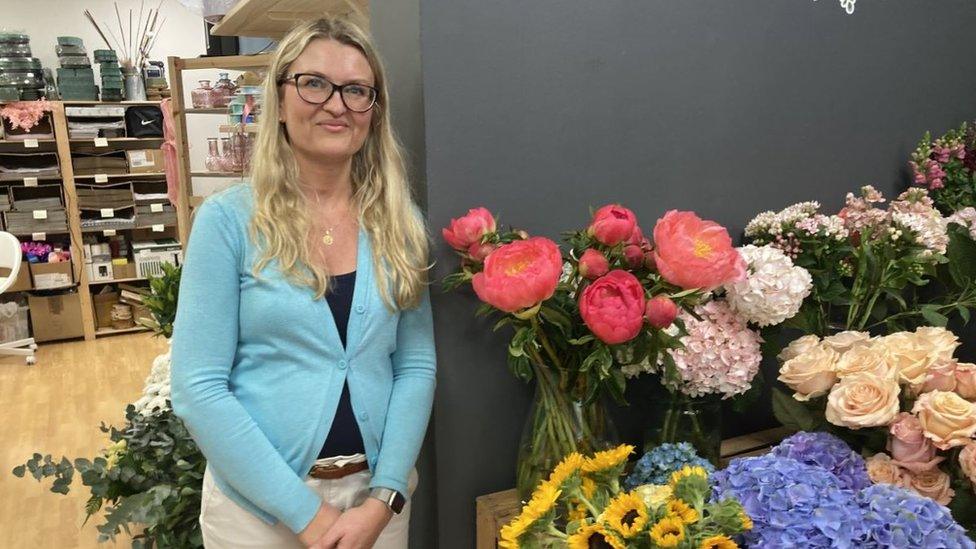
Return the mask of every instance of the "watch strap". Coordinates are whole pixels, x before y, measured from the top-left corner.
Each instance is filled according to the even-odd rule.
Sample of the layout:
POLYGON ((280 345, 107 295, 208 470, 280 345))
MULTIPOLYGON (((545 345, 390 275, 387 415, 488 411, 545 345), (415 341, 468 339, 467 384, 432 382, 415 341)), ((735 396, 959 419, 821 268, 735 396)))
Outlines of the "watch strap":
POLYGON ((403 495, 396 491, 388 488, 376 487, 370 490, 369 496, 384 502, 395 514, 399 514, 402 510, 406 501, 403 495))

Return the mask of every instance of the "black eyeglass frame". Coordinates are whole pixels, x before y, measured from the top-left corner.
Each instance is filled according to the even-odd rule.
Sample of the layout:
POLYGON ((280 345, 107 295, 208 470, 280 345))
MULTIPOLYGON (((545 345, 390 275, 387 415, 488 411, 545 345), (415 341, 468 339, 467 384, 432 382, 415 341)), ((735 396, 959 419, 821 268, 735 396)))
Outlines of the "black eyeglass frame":
POLYGON ((336 84, 319 74, 311 73, 296 73, 286 75, 278 80, 278 86, 290 82, 294 84, 298 95, 301 99, 307 103, 315 105, 320 105, 329 101, 334 94, 338 91, 342 102, 345 107, 351 111, 359 113, 369 112, 376 104, 379 98, 379 90, 374 87, 368 85, 357 83, 351 83, 340 85, 336 84), (307 100, 301 93, 298 84, 298 79, 302 76, 310 76, 322 79, 331 85, 332 89, 328 96, 321 102, 315 102, 307 100), (353 86, 365 88, 373 91, 373 97, 369 107, 364 110, 357 110, 350 107, 346 102, 342 92, 347 87, 353 86))

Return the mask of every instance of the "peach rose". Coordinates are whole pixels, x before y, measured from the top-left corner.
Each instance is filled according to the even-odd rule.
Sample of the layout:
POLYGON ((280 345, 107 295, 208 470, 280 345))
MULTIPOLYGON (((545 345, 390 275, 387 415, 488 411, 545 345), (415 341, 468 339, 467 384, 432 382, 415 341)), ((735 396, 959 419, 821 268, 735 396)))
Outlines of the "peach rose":
POLYGON ((930 353, 931 349, 922 342, 916 334, 908 332, 899 332, 883 337, 881 343, 887 351, 889 364, 893 370, 897 372, 901 383, 908 385, 916 391, 923 385, 929 368, 933 363, 935 358, 930 353))
POLYGON ((845 378, 833 387, 829 393, 825 416, 828 421, 835 425, 856 429, 886 425, 897 415, 899 408, 899 387, 897 382, 890 378, 884 378, 868 373, 858 373, 845 378))
POLYGON ((788 360, 782 365, 778 379, 795 391, 794 398, 800 401, 805 401, 825 394, 833 387, 837 380, 835 369, 838 358, 838 354, 828 347, 817 345, 807 351, 788 360))
POLYGON ((812 335, 806 335, 794 340, 785 348, 780 352, 777 358, 783 363, 813 349, 821 344, 819 337, 812 335))
POLYGON ((962 471, 969 479, 971 483, 973 483, 976 488, 976 442, 970 441, 964 446, 959 455, 959 463, 962 471))
POLYGON ((936 450, 929 439, 925 437, 921 424, 915 416, 906 412, 900 412, 889 427, 890 436, 886 447, 894 459, 902 462, 927 463, 935 457, 936 450))
POLYGON ((883 346, 861 342, 855 344, 846 351, 841 354, 836 366, 837 376, 842 379, 851 375, 863 372, 870 373, 882 378, 893 377, 893 373, 887 364, 883 346))
POLYGON ((901 486, 904 480, 905 474, 898 465, 894 463, 888 454, 879 453, 872 456, 865 461, 869 477, 874 484, 885 483, 901 486))
POLYGON ((449 227, 442 229, 442 236, 453 249, 467 251, 474 243, 479 243, 484 235, 496 232, 496 223, 492 214, 486 208, 480 207, 469 210, 467 214, 459 218, 451 219, 449 227))
POLYGON ((838 353, 843 353, 849 350, 855 346, 868 343, 871 339, 870 335, 866 332, 850 331, 844 331, 824 338, 823 343, 829 346, 838 353))
POLYGON ((933 391, 920 395, 916 401, 912 411, 918 418, 926 437, 933 441, 934 445, 941 450, 945 450, 968 443, 976 432, 976 404, 967 401, 955 393, 942 391, 933 391))
POLYGON ((955 391, 963 398, 970 400, 976 400, 976 364, 968 363, 957 363, 954 374, 956 379, 955 391))
POLYGON ((956 386, 956 379, 955 375, 956 363, 953 361, 942 361, 934 364, 929 368, 922 386, 920 392, 924 393, 934 391, 954 391, 956 386))
POLYGON ((515 241, 500 247, 486 257, 483 271, 474 275, 472 282, 473 289, 481 300, 505 312, 515 312, 521 309, 530 308, 551 297, 554 293, 562 273, 562 258, 558 245, 545 237, 534 237, 526 240, 515 241))
POLYGON ((746 275, 746 263, 737 250, 733 247, 731 237, 726 229, 713 221, 702 220, 692 212, 671 210, 658 220, 654 229, 654 258, 657 269, 663 278, 670 283, 686 289, 702 288, 712 289, 730 282, 744 280, 746 275))
POLYGON ((908 480, 906 487, 911 488, 921 495, 928 497, 933 500, 942 505, 948 505, 951 501, 954 495, 954 491, 951 487, 951 480, 948 474, 938 468, 934 468, 914 474, 909 473, 908 480))
POLYGON ((923 344, 929 348, 930 353, 934 355, 933 360, 946 361, 951 361, 956 349, 960 344, 958 338, 953 332, 941 327, 920 327, 915 330, 915 333, 923 344))

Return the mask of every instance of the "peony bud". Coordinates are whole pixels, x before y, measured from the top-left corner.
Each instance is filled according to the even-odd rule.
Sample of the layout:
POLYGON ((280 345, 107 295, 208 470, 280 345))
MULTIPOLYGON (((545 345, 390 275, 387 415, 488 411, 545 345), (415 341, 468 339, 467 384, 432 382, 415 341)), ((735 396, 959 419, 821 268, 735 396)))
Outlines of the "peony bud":
POLYGON ((499 246, 489 243, 473 243, 468 249, 468 253, 471 258, 477 262, 483 262, 487 256, 495 250, 499 246))
POLYGON ((626 245, 623 252, 627 262, 630 267, 635 269, 641 266, 644 261, 644 254, 640 247, 636 245, 626 245))
POLYGON ((672 324, 678 314, 678 308, 674 302, 669 298, 665 296, 656 296, 649 300, 646 305, 645 312, 645 318, 651 326, 660 329, 666 328, 672 324))
POLYGON ((594 280, 606 274, 609 270, 609 264, 607 259, 604 254, 595 249, 590 248, 585 251, 579 260, 579 270, 582 276, 590 280, 594 280))

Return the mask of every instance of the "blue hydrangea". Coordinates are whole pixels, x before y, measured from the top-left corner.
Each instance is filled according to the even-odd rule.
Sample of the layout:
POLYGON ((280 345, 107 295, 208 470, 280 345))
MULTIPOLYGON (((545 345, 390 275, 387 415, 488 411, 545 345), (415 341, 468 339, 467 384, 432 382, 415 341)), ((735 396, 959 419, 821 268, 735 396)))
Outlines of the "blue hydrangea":
POLYGON ((858 541, 864 537, 863 526, 854 493, 841 487, 837 477, 821 468, 792 459, 767 454, 763 456, 733 459, 727 468, 712 475, 714 499, 719 500, 729 497, 737 497, 754 523, 754 528, 743 536, 747 546, 758 547, 849 548, 859 547, 858 541))
POLYGON ((954 521, 948 509, 932 500, 896 486, 888 484, 876 484, 858 493, 858 502, 862 510, 865 529, 864 539, 858 546, 868 549, 894 548, 914 549, 918 548, 935 549, 973 549, 976 545, 967 536, 963 528, 954 521))
POLYGON ((709 473, 714 472, 714 466, 708 461, 697 454, 693 446, 687 442, 681 442, 676 444, 670 443, 663 444, 644 454, 636 464, 633 471, 624 482, 625 488, 630 489, 647 484, 666 484, 673 472, 679 470, 686 465, 701 466, 709 473))
POLYGON ((814 465, 831 472, 836 476, 842 488, 858 491, 873 485, 868 475, 864 459, 839 438, 826 432, 799 432, 787 438, 772 450, 773 456, 791 458, 809 465, 814 465))

